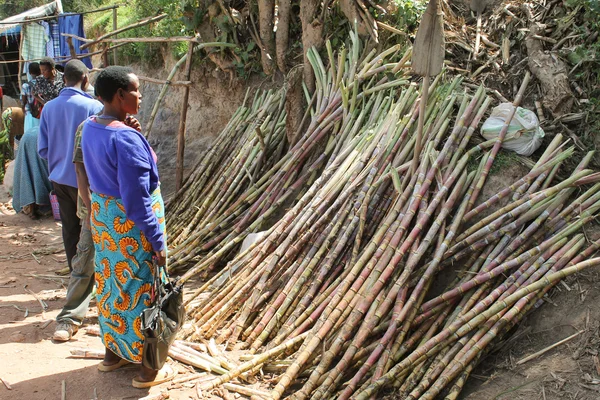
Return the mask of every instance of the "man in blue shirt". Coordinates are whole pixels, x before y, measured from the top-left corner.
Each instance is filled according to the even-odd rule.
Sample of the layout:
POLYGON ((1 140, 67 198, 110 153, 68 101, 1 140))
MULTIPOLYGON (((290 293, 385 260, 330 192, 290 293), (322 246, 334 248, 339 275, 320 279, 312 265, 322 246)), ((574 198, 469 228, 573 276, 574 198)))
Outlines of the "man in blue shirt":
MULTIPOLYGON (((48 161, 49 171, 49 177, 58 200, 62 225, 62 233, 69 269, 73 272, 72 260, 76 253, 81 231, 81 222, 77 214, 77 206, 78 188, 76 172, 72 159, 74 150, 75 134, 78 127, 88 117, 99 113, 103 107, 101 103, 85 92, 89 84, 89 75, 87 67, 80 60, 71 60, 66 64, 64 74, 66 86, 60 93, 58 97, 46 103, 41 114, 38 141, 38 152, 40 156, 48 161)), ((77 320, 71 316, 62 316, 55 333, 55 340, 69 340, 82 321, 77 320)))

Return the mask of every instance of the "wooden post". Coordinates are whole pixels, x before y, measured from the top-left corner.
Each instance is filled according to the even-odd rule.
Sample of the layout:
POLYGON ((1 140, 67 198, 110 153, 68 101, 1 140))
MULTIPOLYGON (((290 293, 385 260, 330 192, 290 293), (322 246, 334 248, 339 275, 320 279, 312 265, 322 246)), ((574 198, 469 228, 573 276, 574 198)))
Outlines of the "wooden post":
POLYGON ((109 48, 108 44, 103 44, 103 50, 101 56, 101 57, 103 64, 104 69, 110 65, 109 61, 108 52, 108 48, 109 48))
POLYGON ((22 60, 21 62, 23 51, 23 44, 25 35, 26 24, 22 24, 21 27, 21 31, 19 47, 18 62, 18 79, 19 89, 18 87, 19 93, 22 89, 22 60))
MULTIPOLYGON (((184 94, 179 126, 177 146, 176 177, 176 190, 180 189, 183 183, 184 154, 185 146, 185 138, 186 122, 188 105, 190 86, 184 86, 184 94)), ((185 71, 185 80, 189 81, 191 76, 192 58, 194 46, 192 42, 188 42, 188 50, 185 71)))
POLYGON ((75 48, 73 44, 73 38, 71 37, 67 37, 66 40, 67 41, 71 57, 71 59, 75 59, 77 58, 77 54, 75 48))
MULTIPOLYGON (((113 8, 112 12, 113 14, 113 31, 116 31, 117 29, 117 8, 113 8)), ((118 65, 117 56, 117 51, 115 48, 113 51, 113 65, 118 65)))

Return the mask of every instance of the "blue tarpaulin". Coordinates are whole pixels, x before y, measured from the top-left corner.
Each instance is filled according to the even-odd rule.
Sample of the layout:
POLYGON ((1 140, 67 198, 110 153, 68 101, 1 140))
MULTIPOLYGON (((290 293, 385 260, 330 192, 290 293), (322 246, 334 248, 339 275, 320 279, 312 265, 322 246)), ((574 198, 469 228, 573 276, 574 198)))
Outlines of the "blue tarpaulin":
POLYGON ((0 36, 7 36, 20 34, 21 30, 21 26, 19 25, 17 25, 0 32, 0 36))
MULTIPOLYGON (((60 49, 61 53, 60 56, 70 57, 70 53, 68 44, 65 37, 61 35, 64 33, 71 34, 81 37, 85 37, 83 22, 83 16, 80 14, 61 14, 58 19, 58 25, 60 34, 60 49)), ((77 54, 87 54, 88 50, 80 50, 80 46, 85 43, 73 38, 73 44, 77 54)), ((91 60, 87 57, 82 60, 88 68, 92 68, 91 60)))

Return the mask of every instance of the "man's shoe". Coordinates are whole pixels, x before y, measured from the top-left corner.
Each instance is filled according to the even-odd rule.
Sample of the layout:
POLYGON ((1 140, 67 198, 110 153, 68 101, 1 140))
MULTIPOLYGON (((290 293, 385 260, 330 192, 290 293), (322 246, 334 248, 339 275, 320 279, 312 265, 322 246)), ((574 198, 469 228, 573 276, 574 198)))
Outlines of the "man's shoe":
POLYGON ((76 325, 66 322, 60 322, 57 326, 53 335, 53 340, 62 342, 69 341, 78 330, 78 328, 76 325))

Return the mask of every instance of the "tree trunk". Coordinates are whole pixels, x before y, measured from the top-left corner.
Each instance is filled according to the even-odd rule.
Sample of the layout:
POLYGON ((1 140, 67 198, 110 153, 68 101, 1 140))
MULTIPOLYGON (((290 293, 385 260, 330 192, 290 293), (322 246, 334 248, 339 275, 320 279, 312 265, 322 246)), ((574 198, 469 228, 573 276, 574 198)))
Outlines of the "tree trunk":
POLYGON ((323 24, 318 18, 318 10, 320 1, 316 0, 301 0, 300 5, 300 15, 302 26, 302 40, 304 56, 304 80, 311 94, 315 91, 315 77, 314 72, 307 58, 307 51, 313 46, 320 50, 323 44, 322 34, 323 28, 323 24))
POLYGON ((304 96, 302 86, 302 68, 293 68, 288 75, 286 81, 286 101, 285 105, 286 115, 286 129, 287 137, 290 148, 297 142, 297 135, 300 130, 304 112, 304 96))
POLYGON ((346 17, 352 29, 354 29, 354 21, 358 22, 357 23, 358 34, 361 36, 366 36, 370 34, 362 18, 360 17, 356 3, 354 0, 339 0, 340 9, 346 17))
POLYGON ((532 73, 540 82, 543 95, 543 103, 546 108, 551 111, 552 115, 556 117, 569 113, 573 105, 574 99, 573 94, 570 88, 568 77, 568 72, 565 64, 559 58, 544 52, 542 42, 532 37, 534 35, 544 35, 544 28, 538 23, 535 22, 530 25, 530 34, 526 39, 526 44, 528 56, 528 66, 532 73))
POLYGON ((276 28, 276 49, 277 65, 281 72, 285 73, 286 69, 286 54, 288 49, 289 37, 289 27, 291 4, 291 0, 279 0, 278 15, 278 20, 276 28))
POLYGON ((275 42, 273 37, 274 5, 274 0, 258 0, 259 12, 259 32, 263 47, 261 47, 261 59, 264 73, 268 75, 272 75, 274 71, 275 42))

